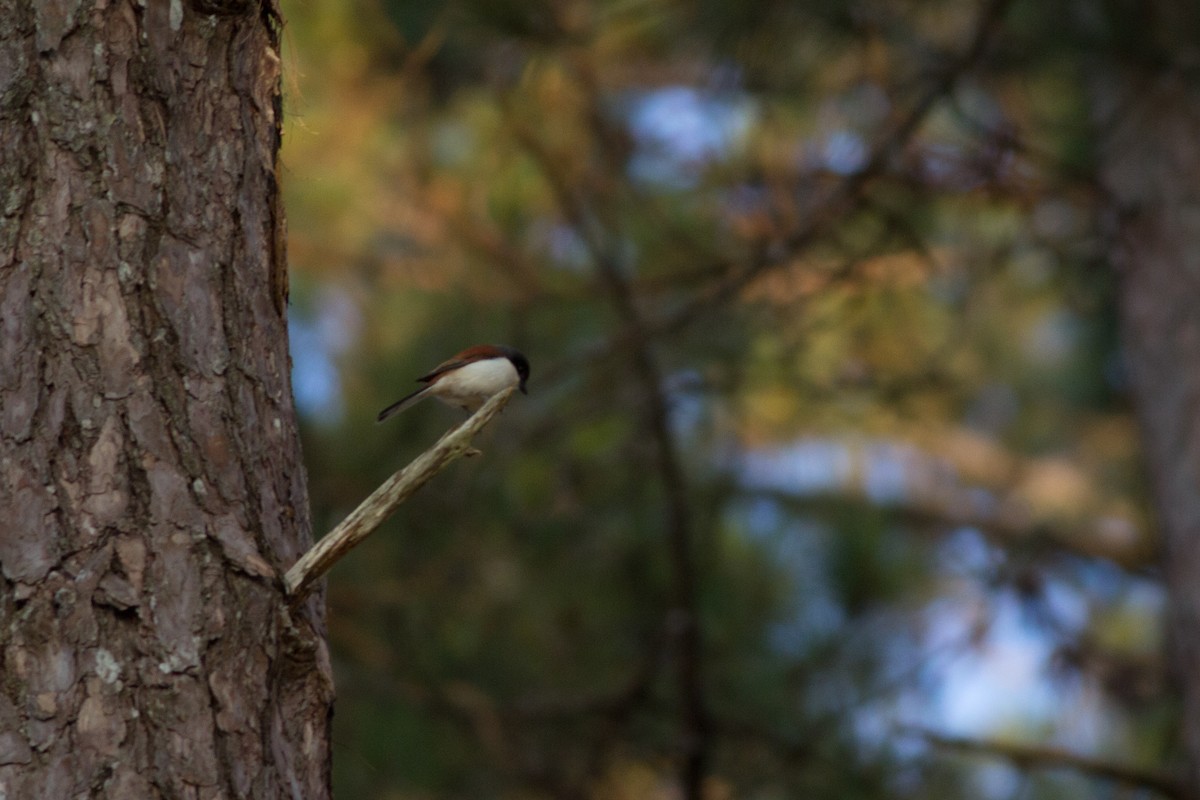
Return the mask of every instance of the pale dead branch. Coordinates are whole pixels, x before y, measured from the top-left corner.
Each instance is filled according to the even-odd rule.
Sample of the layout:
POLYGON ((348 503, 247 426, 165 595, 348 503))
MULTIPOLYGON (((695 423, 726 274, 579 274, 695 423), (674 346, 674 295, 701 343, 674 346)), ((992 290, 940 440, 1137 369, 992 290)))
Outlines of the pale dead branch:
POLYGON ((297 603, 305 597, 316 581, 355 546, 375 530, 406 500, 435 475, 458 458, 477 453, 471 446, 472 439, 507 403, 514 391, 514 387, 496 394, 463 423, 445 434, 430 448, 382 484, 332 531, 310 548, 285 575, 284 584, 290 602, 297 603))

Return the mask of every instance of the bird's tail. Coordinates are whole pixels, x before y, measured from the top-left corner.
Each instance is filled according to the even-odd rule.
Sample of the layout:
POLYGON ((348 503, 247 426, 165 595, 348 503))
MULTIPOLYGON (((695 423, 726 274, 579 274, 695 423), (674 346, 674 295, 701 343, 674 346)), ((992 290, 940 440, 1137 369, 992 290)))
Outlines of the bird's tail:
POLYGON ((404 397, 382 410, 377 417, 377 423, 381 423, 391 416, 415 404, 424 398, 431 386, 425 386, 404 397))

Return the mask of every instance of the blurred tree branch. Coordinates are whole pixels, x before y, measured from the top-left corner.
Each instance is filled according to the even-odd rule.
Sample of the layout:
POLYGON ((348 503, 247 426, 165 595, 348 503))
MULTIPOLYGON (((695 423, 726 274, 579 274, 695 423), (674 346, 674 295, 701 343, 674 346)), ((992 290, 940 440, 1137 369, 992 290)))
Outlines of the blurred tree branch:
MULTIPOLYGON (((872 149, 862 169, 844 178, 799 228, 780 241, 756 247, 757 255, 741 269, 732 263, 711 270, 717 277, 675 312, 651 321, 642 314, 636 292, 627 275, 632 273, 619 254, 611 220, 617 215, 603 210, 604 189, 594 186, 576 187, 532 127, 510 111, 506 116, 514 136, 537 164, 556 197, 561 212, 583 240, 610 301, 625 326, 622 333, 607 346, 625 357, 637 381, 643 398, 645 422, 653 440, 658 473, 667 501, 667 532, 672 570, 672 607, 667 619, 677 646, 676 661, 681 707, 684 757, 680 775, 682 795, 689 800, 700 799, 711 746, 711 724, 703 695, 701 642, 696 606, 696 573, 688 490, 671 430, 662 372, 652 351, 655 340, 692 324, 707 310, 728 301, 762 273, 786 263, 861 203, 864 188, 875 178, 885 173, 933 108, 984 53, 1012 0, 993 0, 983 9, 964 54, 952 59, 907 112, 896 117, 872 149)), ((590 131, 607 175, 626 171, 628 151, 619 132, 612 130, 601 107, 597 85, 588 61, 580 54, 570 62, 586 97, 590 131)))
MULTIPOLYGON (((700 800, 710 757, 711 734, 702 682, 702 643, 696 603, 697 581, 689 494, 670 424, 668 404, 663 394, 663 374, 652 351, 653 340, 645 325, 614 242, 616 235, 609 231, 584 196, 571 185, 545 147, 529 127, 509 117, 519 141, 533 157, 554 192, 563 214, 582 236, 611 303, 631 335, 626 341, 625 355, 642 396, 644 423, 652 438, 657 472, 666 500, 666 534, 671 566, 671 605, 666 620, 668 635, 674 644, 681 719, 681 792, 685 800, 700 800)), ((603 120, 594 86, 590 86, 589 99, 596 122, 603 120)), ((610 164, 611 168, 624 169, 625 164, 610 164)))
POLYGON ((996 544, 1007 547, 1041 544, 1050 549, 1074 556, 1106 560, 1135 574, 1141 574, 1154 565, 1155 549, 1152 544, 1138 539, 1114 538, 1105 534, 1106 521, 1098 520, 1072 525, 988 514, 978 509, 965 508, 931 499, 921 502, 878 502, 865 500, 859 487, 846 487, 844 491, 832 491, 800 495, 774 490, 746 490, 749 496, 773 500, 802 511, 817 513, 831 504, 859 501, 885 509, 899 521, 925 526, 931 525, 954 529, 965 527, 974 528, 996 544))
MULTIPOLYGON (((481 480, 496 501, 455 514, 473 522, 449 540, 423 536, 387 578, 349 585, 345 571, 330 597, 362 615, 338 614, 343 646, 380 673, 373 692, 393 694, 421 736, 450 718, 452 748, 431 739, 424 763, 390 762, 390 777, 440 797, 470 782, 544 796, 647 796, 624 770, 630 759, 659 786, 694 797, 708 762, 709 786, 781 794, 806 782, 857 781, 860 762, 881 779, 860 794, 883 797, 899 750, 863 748, 855 723, 895 713, 891 699, 929 698, 931 683, 962 668, 934 654, 950 639, 981 658, 1002 633, 1001 604, 1016 602, 1035 624, 1046 676, 1058 669, 1138 730, 1148 756, 1164 750, 1162 677, 1128 677, 1156 640, 1157 596, 1140 604, 1111 597, 1155 591, 1134 432, 1113 347, 1104 244, 1088 222, 1099 206, 1072 68, 1080 63, 1073 21, 1054 21, 1055 10, 988 0, 948 6, 865 4, 510 4, 516 23, 438 14, 423 32, 420 11, 386 0, 425 56, 404 74, 411 90, 380 101, 388 130, 366 162, 381 165, 390 185, 374 225, 397 231, 380 275, 419 297, 370 298, 366 341, 386 341, 389 360, 418 340, 506 326, 540 350, 537 403, 556 411, 521 420, 528 447, 510 473, 481 480), (767 457, 758 484, 748 480, 751 457, 767 457), (949 606, 959 627, 943 628, 933 616, 949 606), (836 453, 830 460, 806 447, 808 437, 836 453), (435 103, 419 84, 427 65, 435 103), (526 8, 549 22, 524 25, 526 8)), ((950 796, 973 779, 975 768, 957 770, 928 794, 950 796)), ((352 488, 328 505, 338 509, 364 493, 352 488)), ((1037 720, 1048 727, 1069 726, 1067 714, 1037 720)))
POLYGON ((1133 787, 1149 789, 1169 798, 1182 798, 1186 795, 1179 779, 1165 772, 1116 763, 1103 759, 1084 755, 1062 748, 1045 745, 1030 745, 943 735, 917 726, 901 729, 906 733, 910 733, 941 749, 1007 760, 1015 767, 1022 770, 1047 769, 1069 769, 1093 777, 1133 787))
POLYGON ((998 33, 1003 19, 1013 0, 989 0, 980 13, 967 46, 959 56, 949 58, 941 70, 931 79, 927 88, 907 110, 896 114, 872 147, 863 167, 841 179, 822 199, 813 203, 814 211, 798 227, 778 241, 762 241, 752 248, 754 254, 747 263, 720 261, 699 270, 719 276, 676 309, 641 321, 639 329, 627 328, 611 341, 600 344, 583 358, 592 358, 602 353, 620 351, 632 339, 642 337, 656 338, 666 334, 674 333, 695 323, 713 308, 728 302, 763 273, 786 266, 803 250, 837 227, 837 223, 858 208, 864 199, 863 192, 873 180, 887 174, 894 160, 903 150, 938 103, 950 94, 960 80, 979 62, 998 33))

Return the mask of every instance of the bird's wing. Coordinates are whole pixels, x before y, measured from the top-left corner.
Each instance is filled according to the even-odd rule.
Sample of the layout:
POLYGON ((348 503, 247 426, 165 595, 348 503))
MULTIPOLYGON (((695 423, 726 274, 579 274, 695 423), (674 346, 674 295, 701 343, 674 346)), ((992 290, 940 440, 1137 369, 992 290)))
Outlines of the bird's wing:
POLYGON ((439 377, 447 372, 466 365, 472 362, 455 357, 440 364, 431 371, 417 378, 418 382, 430 383, 434 381, 439 377))
POLYGON ((504 353, 494 346, 490 345, 476 345, 458 353, 450 359, 441 363, 431 371, 418 378, 418 382, 430 383, 434 381, 441 375, 447 372, 477 361, 492 358, 503 357, 504 353))

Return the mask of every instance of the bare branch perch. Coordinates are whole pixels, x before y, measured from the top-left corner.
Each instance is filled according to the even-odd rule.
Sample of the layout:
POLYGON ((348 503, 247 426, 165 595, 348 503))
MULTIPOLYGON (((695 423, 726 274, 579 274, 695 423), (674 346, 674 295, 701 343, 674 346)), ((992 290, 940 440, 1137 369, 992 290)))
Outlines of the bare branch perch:
POLYGON ((316 581, 337 561, 371 533, 407 499, 436 474, 460 457, 477 453, 471 446, 471 440, 507 403, 514 391, 515 386, 496 394, 462 424, 443 435, 433 446, 391 477, 370 495, 333 530, 306 552, 286 574, 284 580, 286 592, 292 604, 304 598, 316 581))

